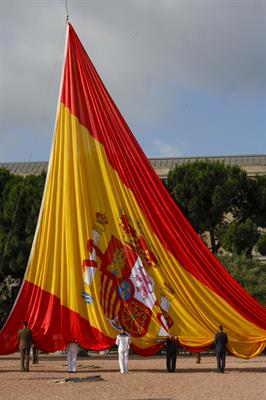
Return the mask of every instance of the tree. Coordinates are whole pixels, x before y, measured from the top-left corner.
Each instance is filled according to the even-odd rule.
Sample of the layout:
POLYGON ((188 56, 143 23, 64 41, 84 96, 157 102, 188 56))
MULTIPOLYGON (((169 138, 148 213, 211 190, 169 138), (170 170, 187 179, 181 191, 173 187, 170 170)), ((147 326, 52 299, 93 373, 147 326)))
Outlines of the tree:
POLYGON ((3 202, 2 195, 4 191, 5 187, 7 184, 12 178, 12 177, 8 170, 4 169, 5 168, 0 168, 0 204, 0 217, 2 214, 3 202))
POLYGON ((232 222, 229 226, 227 226, 218 233, 218 237, 223 248, 228 251, 232 253, 236 253, 239 255, 244 252, 248 257, 251 257, 252 250, 254 246, 257 242, 260 235, 257 227, 249 217, 245 222, 239 223, 236 221, 232 222))
POLYGON ((253 297, 263 305, 266 306, 266 265, 255 258, 248 258, 245 253, 239 255, 234 253, 234 254, 219 255, 218 257, 221 262, 225 267, 233 278, 253 297))
POLYGON ((257 249, 260 254, 264 256, 266 256, 266 234, 261 234, 259 239, 257 243, 257 249))
POLYGON ((258 176, 254 179, 257 185, 257 191, 253 194, 255 195, 257 200, 257 204, 253 204, 254 220, 258 226, 265 228, 266 228, 266 176, 258 176))
POLYGON ((216 253, 219 247, 219 243, 217 240, 217 231, 222 226, 227 224, 226 216, 230 215, 237 220, 243 220, 244 216, 248 213, 249 205, 248 196, 251 192, 249 179, 246 172, 242 170, 237 166, 227 166, 219 161, 197 161, 176 166, 169 174, 167 179, 166 186, 173 198, 189 221, 198 233, 209 232, 212 252, 216 253))
POLYGON ((0 230, 0 239, 1 273, 2 278, 10 274, 15 278, 22 278, 26 267, 32 243, 37 221, 43 190, 45 179, 45 174, 38 176, 30 176, 24 177, 12 175, 3 187, 0 195, 2 199, 2 208, 0 230))
MULTIPOLYGON (((12 177, 8 170, 1 168, 0 171, 0 242, 1 240, 1 231, 3 227, 4 222, 3 221, 3 213, 4 203, 4 199, 3 197, 5 188, 12 178, 12 177)), ((0 250, 0 254, 1 256, 1 252, 0 250)))
POLYGON ((0 326, 4 323, 5 319, 9 313, 16 296, 19 287, 13 287, 14 279, 19 278, 20 283, 24 275, 34 235, 42 197, 45 180, 45 174, 38 176, 30 176, 24 177, 12 175, 7 171, 0 169, 0 264, 0 298, 1 302, 0 319, 0 326))
POLYGON ((1 282, 0 283, 0 305, 1 303, 0 312, 0 328, 1 328, 8 315, 11 308, 11 306, 16 296, 18 290, 17 290, 19 283, 9 275, 1 282))

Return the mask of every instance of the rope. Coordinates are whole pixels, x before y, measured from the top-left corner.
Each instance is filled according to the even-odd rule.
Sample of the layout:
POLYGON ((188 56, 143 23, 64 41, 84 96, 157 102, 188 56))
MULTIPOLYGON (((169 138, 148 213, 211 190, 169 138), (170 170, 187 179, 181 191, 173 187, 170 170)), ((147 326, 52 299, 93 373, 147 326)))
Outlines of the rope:
MULTIPOLYGON (((25 183, 25 178, 21 187, 21 188, 18 199, 14 215, 13 217, 11 226, 9 231, 7 240, 5 246, 1 261, 0 268, 0 275, 4 276, 2 273, 2 271, 6 254, 9 244, 12 233, 14 226, 21 197, 22 194, 24 189, 25 183)), ((68 9, 67 0, 65 0, 66 12, 66 23, 68 23, 69 18, 69 14, 68 9)), ((60 53, 59 54, 59 50, 54 64, 52 69, 54 70, 55 69, 55 65, 57 62, 58 57, 60 53)), ((28 161, 29 162, 31 158, 31 154, 28 161)))

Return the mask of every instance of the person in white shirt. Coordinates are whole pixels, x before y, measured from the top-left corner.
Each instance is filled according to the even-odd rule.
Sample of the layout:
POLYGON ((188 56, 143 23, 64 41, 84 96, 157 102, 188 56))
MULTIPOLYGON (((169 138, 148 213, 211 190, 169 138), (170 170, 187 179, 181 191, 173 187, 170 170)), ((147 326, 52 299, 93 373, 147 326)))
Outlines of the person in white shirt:
POLYGON ((121 332, 117 337, 116 340, 116 344, 118 347, 119 364, 121 373, 127 373, 128 371, 128 357, 131 341, 130 335, 128 335, 122 327, 121 332))
POLYGON ((78 351, 79 350, 77 341, 74 339, 72 342, 68 343, 66 350, 67 352, 68 370, 68 372, 73 373, 77 372, 76 371, 76 363, 78 351))

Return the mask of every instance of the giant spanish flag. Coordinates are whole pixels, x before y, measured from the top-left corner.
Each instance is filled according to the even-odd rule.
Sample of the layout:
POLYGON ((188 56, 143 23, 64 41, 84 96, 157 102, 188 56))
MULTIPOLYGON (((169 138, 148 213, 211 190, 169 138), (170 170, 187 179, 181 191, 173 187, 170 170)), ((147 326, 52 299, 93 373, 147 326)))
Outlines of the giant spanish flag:
POLYGON ((161 345, 158 339, 166 337, 170 333, 178 336, 181 344, 195 352, 212 346, 218 325, 222 324, 229 337, 228 351, 239 357, 250 358, 262 352, 266 343, 266 310, 238 285, 207 248, 186 220, 162 184, 107 91, 71 25, 68 23, 66 54, 55 133, 42 205, 30 258, 20 292, 12 311, 0 335, 0 355, 16 352, 18 345, 17 332, 23 320, 27 320, 33 332, 33 339, 38 348, 50 352, 61 349, 75 337, 83 347, 94 350, 100 350, 112 347, 121 326, 131 335, 134 349, 139 354, 147 355, 155 353, 161 345))

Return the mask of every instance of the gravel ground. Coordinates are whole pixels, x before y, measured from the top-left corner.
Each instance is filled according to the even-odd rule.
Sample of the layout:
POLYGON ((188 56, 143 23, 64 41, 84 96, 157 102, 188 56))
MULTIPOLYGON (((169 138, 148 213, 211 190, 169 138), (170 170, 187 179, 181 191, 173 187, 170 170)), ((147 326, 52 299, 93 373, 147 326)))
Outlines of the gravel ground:
POLYGON ((77 364, 77 373, 73 374, 67 373, 66 355, 52 354, 40 354, 39 359, 39 364, 30 365, 30 373, 20 372, 20 364, 19 353, 9 356, 0 356, 0 400, 27 400, 31 399, 38 400, 68 400, 72 399, 85 400, 101 399, 146 400, 170 400, 174 399, 185 400, 266 400, 266 356, 261 356, 251 360, 243 360, 228 356, 226 360, 226 370, 224 374, 215 373, 216 360, 214 356, 202 356, 200 364, 196 364, 195 356, 177 357, 177 370, 175 374, 170 374, 165 371, 165 357, 157 356, 146 358, 131 356, 129 362, 129 374, 119 374, 117 355, 102 356, 94 355, 84 358, 79 358, 77 364))

